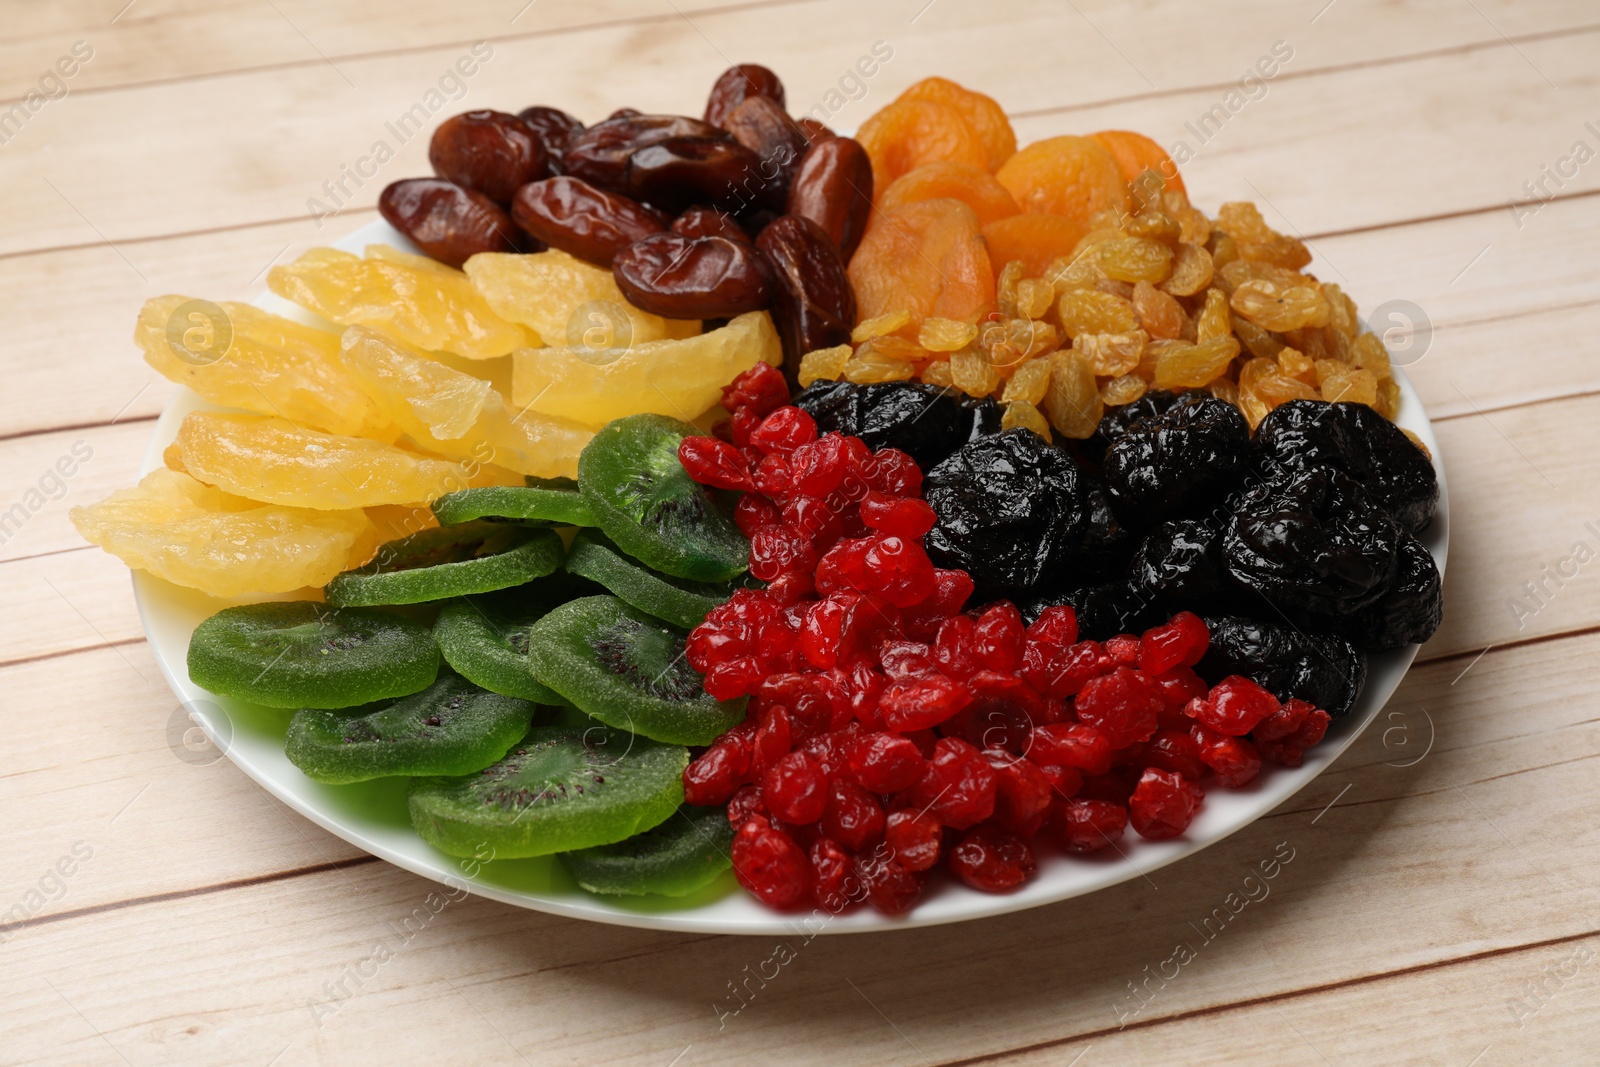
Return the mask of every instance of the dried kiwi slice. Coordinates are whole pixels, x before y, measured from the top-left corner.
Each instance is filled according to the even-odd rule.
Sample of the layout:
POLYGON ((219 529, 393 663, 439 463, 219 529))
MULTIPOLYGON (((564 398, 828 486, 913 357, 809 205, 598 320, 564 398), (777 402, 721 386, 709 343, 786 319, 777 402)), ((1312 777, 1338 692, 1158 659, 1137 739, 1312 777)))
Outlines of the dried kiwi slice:
POLYGON ((594 520, 577 489, 555 489, 538 487, 494 486, 466 489, 445 495, 433 503, 432 510, 441 523, 451 525, 481 519, 530 525, 593 526, 594 520))
POLYGON ((191 637, 187 657, 188 673, 194 682, 211 692, 277 708, 344 708, 408 695, 428 687, 438 672, 440 654, 427 627, 389 613, 359 608, 333 608, 310 600, 260 603, 227 608, 200 623, 191 637))
POLYGON ((482 522, 428 529, 381 546, 373 560, 361 568, 343 572, 328 583, 325 592, 329 602, 340 606, 420 603, 517 586, 560 569, 565 553, 559 537, 551 530, 482 522))
POLYGON ((544 704, 562 703, 560 696, 534 679, 527 660, 528 632, 532 625, 557 604, 569 599, 573 583, 554 576, 527 585, 451 601, 443 606, 434 625, 434 636, 447 663, 456 671, 486 690, 544 704))
POLYGON ((569 601, 546 614, 529 631, 529 663, 535 677, 580 710, 605 724, 661 741, 689 745, 707 745, 743 718, 745 700, 719 702, 703 692, 701 675, 688 664, 685 653, 687 635, 612 596, 592 596, 569 601))
POLYGON ((628 554, 655 569, 675 577, 708 582, 730 580, 746 570, 749 546, 730 516, 706 488, 693 481, 679 463, 677 452, 681 439, 699 433, 691 424, 658 415, 640 414, 612 421, 581 451, 578 484, 598 526, 628 554))
POLYGON ((409 790, 409 808, 414 828, 425 841, 449 855, 521 858, 570 851, 624 840, 669 819, 683 800, 681 776, 688 763, 688 750, 597 726, 587 727, 535 727, 498 762, 480 772, 460 777, 415 778, 409 790))
POLYGON ((699 806, 684 804, 666 821, 625 841, 562 854, 560 858, 582 888, 597 894, 683 896, 707 885, 731 866, 730 850, 734 832, 722 806, 699 806))
POLYGON ((288 727, 285 755, 307 776, 321 783, 343 784, 390 776, 463 775, 478 771, 500 759, 529 730, 538 706, 531 702, 489 692, 448 671, 425 690, 377 708, 345 712, 307 708, 296 712, 288 727))
POLYGON ((574 537, 566 561, 566 570, 598 583, 629 604, 677 626, 690 629, 700 624, 711 610, 730 596, 733 589, 726 583, 701 583, 664 576, 648 569, 625 555, 614 543, 597 530, 582 530, 574 537))

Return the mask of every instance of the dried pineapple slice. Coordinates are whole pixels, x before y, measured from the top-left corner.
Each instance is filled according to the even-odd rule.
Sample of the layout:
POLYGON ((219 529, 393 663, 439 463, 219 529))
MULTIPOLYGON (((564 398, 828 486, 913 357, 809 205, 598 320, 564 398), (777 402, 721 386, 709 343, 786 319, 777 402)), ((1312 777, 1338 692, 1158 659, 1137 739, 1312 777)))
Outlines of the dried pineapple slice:
POLYGON ((185 469, 198 480, 248 499, 294 507, 335 510, 391 504, 425 503, 453 491, 479 484, 512 484, 521 480, 507 471, 485 466, 474 467, 425 456, 366 439, 323 434, 274 417, 196 411, 185 418, 177 437, 185 469))
POLYGON ((229 302, 215 304, 178 295, 168 295, 148 300, 140 312, 133 337, 150 365, 169 380, 187 386, 212 403, 286 418, 331 433, 393 441, 400 432, 373 404, 338 362, 338 335, 304 325, 248 305, 229 302))
POLYGON ((513 407, 598 427, 616 418, 639 413, 663 414, 691 421, 719 402, 723 386, 759 362, 782 365, 781 345, 768 313, 761 311, 740 315, 724 327, 686 339, 650 341, 619 352, 599 352, 586 348, 549 347, 520 350, 513 354, 513 407))
POLYGON ((372 330, 351 326, 342 339, 342 360, 380 408, 422 448, 453 459, 494 464, 522 474, 543 477, 576 477, 578 456, 594 431, 570 421, 529 411, 514 413, 488 382, 404 349, 372 330))
POLYGON ((700 321, 666 319, 631 306, 616 284, 611 271, 586 263, 558 249, 534 254, 480 253, 468 259, 463 268, 475 288, 501 318, 527 326, 544 345, 607 349, 665 339, 680 339, 701 333, 700 321))
POLYGON ((529 343, 526 330, 496 314, 463 273, 428 260, 425 266, 409 255, 374 245, 365 258, 330 248, 311 249, 292 264, 275 267, 267 274, 271 291, 341 325, 364 325, 422 350, 447 352, 469 359, 493 359, 529 343))
POLYGON ((379 534, 366 513, 358 509, 331 511, 269 505, 232 495, 162 467, 145 476, 136 487, 120 490, 98 503, 72 508, 71 519, 82 536, 135 568, 169 581, 223 598, 252 593, 276 593, 321 586, 356 559, 370 557, 379 542, 379 534))

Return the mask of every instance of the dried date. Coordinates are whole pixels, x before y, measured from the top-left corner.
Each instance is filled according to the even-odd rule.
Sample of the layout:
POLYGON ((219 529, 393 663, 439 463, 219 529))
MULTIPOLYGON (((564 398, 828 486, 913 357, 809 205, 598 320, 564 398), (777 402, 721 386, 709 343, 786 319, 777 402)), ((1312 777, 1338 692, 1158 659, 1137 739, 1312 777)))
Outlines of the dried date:
POLYGON ((561 157, 572 137, 584 129, 583 123, 562 110, 545 106, 532 106, 518 113, 518 117, 532 129, 544 147, 553 173, 561 172, 561 157))
POLYGON ((560 176, 525 185, 518 190, 512 204, 512 220, 525 232, 555 248, 600 265, 608 267, 619 252, 640 239, 665 230, 664 224, 652 213, 628 198, 601 190, 571 176, 560 176))
POLYGON ((824 231, 811 220, 786 214, 773 221, 759 235, 755 244, 765 256, 777 283, 772 313, 783 343, 785 368, 791 379, 797 373, 801 357, 809 352, 849 342, 856 315, 855 295, 840 255, 824 231))
POLYGON ((656 234, 635 242, 616 256, 612 271, 619 287, 632 305, 664 317, 680 319, 727 318, 766 307, 773 293, 758 251, 750 245, 716 236, 690 237, 670 232, 656 234))
POLYGON ((851 138, 834 137, 812 144, 799 161, 788 195, 787 213, 809 219, 821 227, 838 250, 842 259, 847 262, 859 243, 871 215, 874 194, 872 169, 869 158, 860 143, 851 138))
POLYGON ((628 189, 628 164, 630 156, 638 150, 669 139, 689 137, 716 140, 731 140, 726 132, 714 126, 689 117, 669 115, 632 115, 610 118, 576 133, 568 142, 562 154, 562 165, 567 173, 603 190, 625 194, 628 189))
POLYGON ((709 206, 697 205, 687 209, 672 222, 671 231, 689 237, 717 236, 747 244, 753 244, 753 239, 730 215, 709 206))
POLYGON ((728 115, 749 97, 760 96, 773 100, 782 108, 786 100, 783 84, 776 74, 768 68, 757 64, 740 64, 729 68, 720 75, 710 92, 704 117, 706 122, 715 126, 721 126, 728 115))
POLYGON ((727 116, 722 125, 738 143, 754 154, 758 161, 759 186, 754 201, 775 210, 783 210, 799 159, 808 147, 807 135, 784 110, 780 104, 767 97, 753 96, 746 99, 727 116))
POLYGON ((417 178, 397 181, 386 187, 380 196, 378 206, 383 218, 434 259, 458 269, 472 255, 482 252, 516 252, 515 229, 510 218, 500 206, 483 194, 439 178, 417 178))
POLYGON ((547 155, 539 135, 516 115, 490 110, 472 110, 449 118, 436 129, 430 142, 429 159, 437 175, 458 185, 477 190, 497 203, 507 204, 522 185, 546 177, 548 173, 547 155))
POLYGON ((679 211, 693 204, 704 204, 736 210, 735 190, 758 170, 760 162, 750 150, 733 141, 692 138, 672 138, 636 150, 629 159, 627 166, 629 194, 637 199, 671 211, 679 211))

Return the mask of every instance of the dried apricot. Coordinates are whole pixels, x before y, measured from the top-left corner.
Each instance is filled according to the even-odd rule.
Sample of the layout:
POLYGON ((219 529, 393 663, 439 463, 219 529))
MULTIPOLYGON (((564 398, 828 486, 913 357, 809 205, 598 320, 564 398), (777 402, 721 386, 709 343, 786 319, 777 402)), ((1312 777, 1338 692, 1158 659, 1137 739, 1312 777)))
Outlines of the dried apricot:
POLYGON ((1153 170, 1161 175, 1167 188, 1186 193, 1186 189, 1177 167, 1166 151, 1150 138, 1136 132, 1120 130, 1105 130, 1089 135, 1108 152, 1117 163, 1125 180, 1132 183, 1144 170, 1153 170))
POLYGON ((916 323, 930 316, 974 322, 993 308, 995 301, 994 274, 977 218, 970 207, 958 200, 940 199, 908 204, 880 217, 866 233, 847 270, 857 296, 858 314, 862 320, 901 310, 910 310, 916 323))
POLYGON ((987 170, 987 153, 978 135, 958 110, 943 104, 922 100, 904 100, 892 103, 864 121, 856 137, 867 153, 872 165, 875 188, 886 189, 899 177, 925 164, 942 161, 963 163, 987 170))
POLYGON ((930 77, 916 83, 900 95, 899 100, 922 100, 944 105, 957 111, 965 118, 984 146, 989 171, 995 171, 1017 151, 1017 139, 1005 112, 995 100, 988 96, 968 89, 946 78, 930 77))
POLYGON ((1070 255, 1085 234, 1081 223, 1063 216, 1036 212, 1030 212, 993 222, 983 227, 983 236, 988 245, 991 262, 998 266, 1014 261, 1022 261, 1024 274, 1044 275, 1053 261, 1070 255))
POLYGON ((969 205, 984 225, 1019 214, 1020 209, 1011 194, 988 171, 963 163, 941 161, 922 165, 902 175, 883 191, 878 201, 879 209, 886 212, 905 204, 924 200, 945 198, 961 200, 969 205))
POLYGON ((1094 216, 1103 211, 1126 213, 1129 204, 1127 183, 1114 159, 1099 143, 1089 138, 1068 135, 1036 142, 1017 152, 996 173, 996 177, 1011 193, 1023 211, 1057 214, 1079 222, 1086 234, 1094 216))

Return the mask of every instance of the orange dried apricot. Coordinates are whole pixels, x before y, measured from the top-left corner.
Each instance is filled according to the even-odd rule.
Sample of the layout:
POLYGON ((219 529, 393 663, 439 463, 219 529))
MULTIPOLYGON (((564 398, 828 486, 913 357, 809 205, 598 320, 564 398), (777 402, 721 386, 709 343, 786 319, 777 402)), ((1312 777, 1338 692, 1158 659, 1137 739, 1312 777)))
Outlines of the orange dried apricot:
POLYGON ((1125 213, 1129 207, 1127 182, 1115 160, 1098 142, 1086 137, 1067 135, 1036 142, 1018 151, 996 173, 996 177, 1011 193, 1023 211, 1056 214, 1079 222, 1086 234, 1090 228, 1090 220, 1099 212, 1125 213))
POLYGON ((1131 182, 1146 170, 1155 170, 1164 178, 1166 188, 1186 193, 1186 188, 1176 165, 1161 146, 1149 138, 1136 132, 1121 130, 1105 130, 1089 135, 1113 157, 1126 181, 1131 182))
POLYGON ((946 78, 930 77, 916 83, 900 95, 899 100, 923 100, 953 108, 963 116, 981 140, 987 157, 987 169, 992 172, 1004 164, 1017 150, 1017 139, 1005 112, 993 98, 968 89, 946 78))
POLYGON ((867 153, 873 169, 874 189, 886 189, 899 177, 925 164, 942 161, 964 163, 982 169, 987 168, 987 153, 978 135, 958 110, 945 105, 923 100, 906 100, 892 103, 864 121, 856 137, 867 153))
POLYGON ((879 209, 886 212, 912 202, 944 198, 961 200, 969 205, 984 225, 1019 214, 1020 209, 1011 194, 988 172, 969 164, 941 161, 920 166, 896 179, 882 194, 878 202, 879 209))
POLYGON ((848 275, 856 293, 860 320, 903 310, 910 310, 916 323, 930 316, 974 322, 994 308, 996 296, 994 276, 977 217, 969 206, 959 200, 937 199, 908 204, 880 216, 864 237, 849 266, 848 275))
POLYGON ((983 227, 983 236, 988 245, 991 262, 999 270, 1012 261, 1022 261, 1024 275, 1036 277, 1044 275, 1054 260, 1070 256, 1085 233, 1084 225, 1078 221, 1064 216, 1039 212, 1029 212, 991 222, 983 227))

